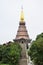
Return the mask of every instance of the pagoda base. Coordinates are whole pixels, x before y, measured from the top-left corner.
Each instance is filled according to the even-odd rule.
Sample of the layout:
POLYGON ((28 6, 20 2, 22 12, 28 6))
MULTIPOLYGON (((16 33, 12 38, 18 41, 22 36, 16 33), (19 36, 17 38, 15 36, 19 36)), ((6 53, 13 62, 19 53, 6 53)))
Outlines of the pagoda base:
POLYGON ((20 59, 19 61, 19 65, 27 65, 27 59, 20 59))

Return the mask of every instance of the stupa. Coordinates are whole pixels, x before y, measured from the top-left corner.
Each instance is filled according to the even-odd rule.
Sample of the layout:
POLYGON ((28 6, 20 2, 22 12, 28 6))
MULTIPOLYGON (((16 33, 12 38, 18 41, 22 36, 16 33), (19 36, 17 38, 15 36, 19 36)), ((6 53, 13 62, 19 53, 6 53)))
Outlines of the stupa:
POLYGON ((16 42, 23 43, 27 43, 25 44, 30 43, 31 39, 29 37, 25 24, 24 18, 23 7, 22 9, 20 19, 19 26, 16 37, 14 40, 16 42))
POLYGON ((14 40, 16 42, 20 44, 22 49, 21 56, 19 63, 19 65, 27 65, 27 59, 26 50, 28 47, 28 43, 30 43, 31 39, 30 39, 26 28, 26 24, 24 20, 24 14, 23 9, 22 7, 20 19, 19 26, 16 37, 14 40))

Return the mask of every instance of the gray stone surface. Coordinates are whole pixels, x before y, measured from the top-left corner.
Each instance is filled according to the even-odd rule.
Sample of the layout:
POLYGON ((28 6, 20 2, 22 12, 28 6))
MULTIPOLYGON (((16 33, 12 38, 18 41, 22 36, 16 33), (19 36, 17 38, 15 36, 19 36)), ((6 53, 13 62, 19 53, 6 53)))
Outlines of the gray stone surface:
POLYGON ((19 65, 27 65, 27 59, 20 59, 19 61, 19 65))
POLYGON ((26 50, 26 44, 24 43, 20 43, 22 49, 20 61, 19 59, 19 65, 27 65, 27 61, 26 50))

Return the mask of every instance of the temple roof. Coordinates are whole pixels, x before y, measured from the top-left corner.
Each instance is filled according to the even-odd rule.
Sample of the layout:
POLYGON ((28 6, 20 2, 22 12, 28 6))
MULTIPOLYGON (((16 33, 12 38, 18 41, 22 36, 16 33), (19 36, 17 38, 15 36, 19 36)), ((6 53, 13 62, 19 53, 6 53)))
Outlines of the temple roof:
POLYGON ((24 25, 19 25, 18 31, 17 32, 16 39, 22 39, 20 38, 29 39, 29 37, 28 33, 26 29, 26 26, 24 25))
POLYGON ((25 39, 29 40, 30 39, 26 28, 24 18, 23 8, 22 8, 20 20, 18 29, 17 34, 15 40, 21 39, 25 39))

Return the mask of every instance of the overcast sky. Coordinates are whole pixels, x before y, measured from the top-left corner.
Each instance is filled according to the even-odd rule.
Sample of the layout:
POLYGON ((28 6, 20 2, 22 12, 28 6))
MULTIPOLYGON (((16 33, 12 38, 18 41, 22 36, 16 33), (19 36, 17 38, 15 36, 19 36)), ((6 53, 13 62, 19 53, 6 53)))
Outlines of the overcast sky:
POLYGON ((6 42, 7 42, 14 39, 16 35, 18 29, 20 18, 21 6, 23 5, 24 14, 26 25, 28 32, 29 35, 32 40, 34 40, 36 37, 36 35, 41 33, 42 31, 43 33, 43 0, 0 0, 0 44, 6 42))

